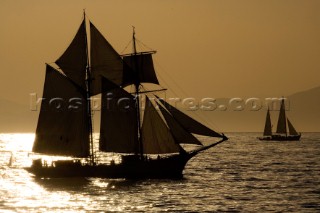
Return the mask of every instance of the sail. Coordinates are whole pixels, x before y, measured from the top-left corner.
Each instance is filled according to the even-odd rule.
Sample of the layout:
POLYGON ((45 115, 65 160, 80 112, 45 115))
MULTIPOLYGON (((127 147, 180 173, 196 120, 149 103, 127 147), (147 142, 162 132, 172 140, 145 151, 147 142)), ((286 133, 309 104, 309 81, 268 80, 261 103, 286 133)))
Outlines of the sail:
POLYGON ((135 55, 125 56, 123 58, 124 64, 124 68, 123 85, 127 85, 139 83, 150 83, 159 84, 153 65, 152 54, 137 54, 139 55, 135 55))
POLYGON ((143 121, 142 128, 142 133, 143 153, 148 154, 158 154, 171 153, 175 153, 179 152, 179 145, 175 142, 173 137, 170 131, 148 98, 146 96, 146 104, 143 121))
POLYGON ((262 135, 267 136, 271 136, 272 134, 272 128, 270 115, 269 108, 268 109, 266 117, 266 121, 265 123, 264 134, 262 135))
POLYGON ((55 62, 70 79, 85 90, 86 87, 85 81, 86 77, 87 55, 86 44, 86 38, 85 21, 83 21, 76 35, 73 40, 69 46, 59 59, 55 62))
POLYGON ((158 105, 160 110, 166 121, 170 129, 173 136, 178 143, 203 145, 199 142, 199 140, 195 138, 192 134, 188 132, 178 123, 175 120, 170 114, 167 110, 166 110, 160 105, 158 105))
POLYGON ((67 78, 53 68, 47 65, 43 96, 44 100, 42 102, 36 131, 36 135, 33 148, 33 152, 51 155, 56 155, 80 157, 87 157, 89 154, 89 135, 87 106, 87 102, 83 94, 81 89, 67 78))
POLYGON ((119 87, 116 88, 107 92, 107 88, 114 84, 103 77, 102 80, 102 88, 104 92, 102 94, 101 122, 100 129, 100 133, 99 148, 101 151, 121 153, 138 153, 138 132, 136 122, 137 124, 137 115, 135 107, 135 101, 133 96, 121 88, 119 87))
POLYGON ((91 71, 92 89, 91 94, 94 95, 101 93, 101 76, 104 76, 115 84, 120 85, 122 84, 123 76, 123 63, 121 58, 118 54, 109 43, 90 21, 91 43, 91 71))
POLYGON ((157 97, 158 99, 164 106, 172 115, 179 124, 186 130, 191 133, 207 136, 216 137, 223 137, 223 136, 216 132, 212 130, 195 120, 190 117, 177 109, 165 101, 157 97))
POLYGON ((287 119, 289 131, 290 136, 291 135, 298 135, 298 133, 293 126, 289 119, 287 119))
POLYGON ((280 109, 278 121, 277 127, 277 131, 276 132, 280 134, 286 134, 287 132, 286 121, 285 108, 284 99, 282 99, 280 109))

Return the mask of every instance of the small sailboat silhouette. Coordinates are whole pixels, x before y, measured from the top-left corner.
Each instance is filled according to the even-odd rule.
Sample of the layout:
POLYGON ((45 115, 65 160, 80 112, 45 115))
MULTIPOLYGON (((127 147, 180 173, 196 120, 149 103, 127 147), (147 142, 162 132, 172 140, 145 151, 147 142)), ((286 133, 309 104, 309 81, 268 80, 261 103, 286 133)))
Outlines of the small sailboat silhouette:
POLYGON ((264 130, 263 137, 259 137, 260 140, 273 141, 296 141, 300 140, 301 136, 301 133, 298 133, 286 115, 284 98, 282 98, 281 103, 278 120, 276 134, 272 134, 272 127, 269 107, 267 111, 265 125, 264 130), (286 130, 288 129, 289 131, 286 130))

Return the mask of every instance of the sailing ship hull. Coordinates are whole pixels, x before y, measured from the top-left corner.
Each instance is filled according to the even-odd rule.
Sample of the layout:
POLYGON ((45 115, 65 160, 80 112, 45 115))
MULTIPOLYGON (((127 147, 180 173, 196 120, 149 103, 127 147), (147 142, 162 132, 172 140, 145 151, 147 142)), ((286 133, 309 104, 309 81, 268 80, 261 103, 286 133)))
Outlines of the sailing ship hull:
POLYGON ((269 136, 259 137, 259 140, 264 141, 299 141, 301 137, 301 135, 290 135, 286 136, 278 135, 271 135, 273 136, 269 136))
POLYGON ((155 159, 148 159, 140 160, 139 158, 131 156, 131 159, 118 164, 113 164, 83 165, 79 162, 70 160, 54 162, 54 165, 43 165, 40 160, 35 160, 32 166, 25 169, 39 178, 53 178, 76 177, 89 177, 112 178, 127 178, 131 179, 148 178, 183 178, 183 170, 187 162, 194 155, 190 154, 180 154, 167 157, 163 157, 155 159))
POLYGON ((142 83, 159 84, 153 65, 152 55, 156 51, 136 52, 135 33, 133 33, 133 53, 121 57, 94 25, 89 21, 90 29, 85 28, 87 21, 85 15, 76 35, 66 50, 55 62, 59 70, 47 64, 43 94, 43 100, 38 120, 35 139, 32 150, 35 153, 43 155, 72 157, 76 156, 86 157, 86 163, 79 160, 58 160, 49 165, 45 161, 40 159, 34 160, 32 166, 26 169, 37 177, 94 177, 117 178, 181 178, 186 162, 198 153, 225 141, 227 137, 210 129, 172 106, 143 87, 142 83), (91 97, 101 94, 101 106, 99 148, 94 151, 91 97), (99 153, 95 159, 95 152, 122 153, 120 162, 99 163, 100 160, 106 160, 99 153), (193 134, 222 139, 219 142, 206 146, 201 143, 193 134), (197 145, 198 149, 188 152, 182 148, 182 144, 190 144, 197 145), (141 107, 142 102, 139 97, 142 92, 149 94, 145 96, 145 107, 143 113, 141 107), (128 85, 134 85, 134 92, 125 90, 128 85), (147 97, 151 95, 157 97, 152 101, 147 97), (152 158, 155 154, 162 157, 152 158), (157 110, 155 106, 159 106, 161 110, 157 110))

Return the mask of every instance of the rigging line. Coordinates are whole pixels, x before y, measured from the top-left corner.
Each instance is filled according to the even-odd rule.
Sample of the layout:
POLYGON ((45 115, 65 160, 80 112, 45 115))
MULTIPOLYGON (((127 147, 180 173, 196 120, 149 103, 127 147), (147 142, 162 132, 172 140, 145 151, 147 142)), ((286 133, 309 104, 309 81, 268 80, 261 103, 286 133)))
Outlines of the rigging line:
MULTIPOLYGON (((70 40, 69 39, 69 44, 72 43, 72 42, 74 38, 77 34, 79 29, 79 27, 74 31, 77 33, 73 34, 73 38, 72 36, 70 40)), ((83 16, 79 16, 81 17, 80 25, 80 27, 82 23, 84 19, 83 20, 83 16)), ((63 50, 59 58, 64 54, 64 52, 63 50)), ((55 63, 54 61, 53 63, 55 63)))
POLYGON ((150 90, 148 89, 142 85, 141 84, 141 88, 142 92, 141 90, 140 94, 146 93, 150 93, 161 92, 168 90, 165 88, 150 90))
POLYGON ((123 51, 120 52, 120 54, 121 56, 124 52, 124 50, 125 52, 128 48, 130 44, 131 46, 132 40, 130 40, 123 50, 123 51))
MULTIPOLYGON (((179 85, 169 73, 159 64, 157 60, 154 59, 154 61, 157 66, 158 67, 167 75, 168 75, 170 79, 175 85, 178 89, 180 89, 184 96, 185 94, 186 98, 188 96, 187 94, 179 85)), ((169 87, 169 84, 165 81, 164 80, 164 79, 156 70, 156 74, 159 74, 159 76, 169 87)), ((177 95, 177 92, 176 94, 173 90, 172 93, 173 91, 174 95, 177 95)))
MULTIPOLYGON (((48 62, 47 64, 52 65, 50 64, 55 64, 55 62, 48 62)), ((60 67, 57 69, 62 69, 60 67)))
MULTIPOLYGON (((166 90, 166 88, 159 84, 156 84, 158 88, 159 86, 161 89, 162 90, 166 90)), ((146 85, 141 84, 141 88, 146 89, 147 89, 146 85)))
MULTIPOLYGON (((221 129, 219 128, 218 128, 216 124, 215 124, 211 121, 210 121, 202 115, 197 112, 198 111, 193 111, 193 114, 199 119, 205 122, 206 125, 211 126, 212 126, 220 132, 223 132, 219 130, 221 129)), ((184 96, 188 97, 187 93, 183 90, 167 71, 155 60, 154 61, 158 68, 159 66, 160 70, 164 71, 165 75, 166 73, 178 89, 180 89, 184 96)), ((164 79, 158 72, 156 72, 160 78, 167 86, 167 88, 171 88, 167 82, 164 79)), ((173 91, 175 90, 170 90, 175 96, 179 97, 176 92, 173 91)))
POLYGON ((142 44, 145 48, 152 50, 153 50, 155 49, 151 48, 138 39, 135 40, 138 41, 138 44, 142 44))

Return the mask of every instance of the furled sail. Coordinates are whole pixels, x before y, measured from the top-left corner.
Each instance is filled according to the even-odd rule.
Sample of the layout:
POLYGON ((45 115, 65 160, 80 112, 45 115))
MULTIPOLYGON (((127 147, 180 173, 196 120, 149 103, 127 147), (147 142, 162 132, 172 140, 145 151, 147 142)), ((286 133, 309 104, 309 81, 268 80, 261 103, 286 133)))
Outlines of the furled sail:
POLYGON ((139 83, 150 83, 159 84, 159 82, 156 75, 153 64, 152 55, 151 53, 147 54, 141 54, 126 56, 123 57, 124 64, 124 68, 123 85, 127 85, 139 83))
POLYGON ((177 109, 162 99, 158 98, 158 99, 164 106, 172 115, 175 119, 183 128, 189 132, 196 134, 207 136, 216 137, 223 137, 222 135, 212 130, 195 120, 190 117, 177 109))
POLYGON ((290 136, 291 135, 298 135, 298 133, 293 126, 289 119, 287 119, 289 131, 290 136))
POLYGON ((149 99, 146 96, 146 104, 143 121, 142 128, 143 153, 148 154, 154 154, 175 153, 179 153, 179 145, 175 142, 173 137, 170 131, 162 119, 149 99))
POLYGON ((84 89, 86 88, 85 80, 86 78, 87 55, 86 50, 86 38, 85 21, 83 21, 76 35, 73 40, 69 46, 63 54, 56 62, 56 63, 69 78, 78 85, 84 89))
POLYGON ((92 89, 91 94, 94 95, 101 93, 101 76, 105 77, 109 80, 118 85, 122 85, 123 75, 123 63, 121 58, 117 52, 113 48, 109 43, 92 23, 90 21, 91 43, 91 71, 92 89))
POLYGON ((282 99, 281 103, 279 116, 277 126, 277 130, 276 132, 280 134, 285 134, 287 133, 286 120, 285 108, 284 99, 282 99))
POLYGON ((103 77, 102 80, 102 90, 104 91, 102 94, 102 100, 101 117, 99 149, 102 151, 110 152, 123 153, 138 153, 138 132, 136 122, 137 124, 137 115, 135 107, 135 101, 133 96, 121 88, 117 87, 111 90, 107 90, 114 84, 103 77))
POLYGON ((193 144, 202 145, 199 141, 199 140, 195 138, 192 134, 188 132, 178 123, 175 120, 166 109, 164 109, 159 103, 159 108, 167 123, 176 142, 180 143, 189 144, 193 144))
POLYGON ((79 86, 76 85, 67 78, 53 68, 47 65, 46 71, 46 75, 43 94, 44 101, 43 99, 41 106, 33 149, 33 152, 51 155, 55 155, 81 157, 87 157, 89 154, 89 132, 88 123, 87 102, 83 93, 79 86))
POLYGON ((266 121, 264 130, 264 134, 262 135, 267 136, 271 136, 272 134, 272 126, 271 121, 269 107, 267 113, 266 117, 266 121))

